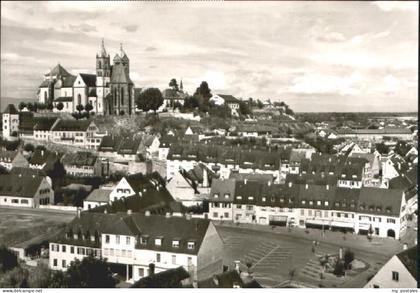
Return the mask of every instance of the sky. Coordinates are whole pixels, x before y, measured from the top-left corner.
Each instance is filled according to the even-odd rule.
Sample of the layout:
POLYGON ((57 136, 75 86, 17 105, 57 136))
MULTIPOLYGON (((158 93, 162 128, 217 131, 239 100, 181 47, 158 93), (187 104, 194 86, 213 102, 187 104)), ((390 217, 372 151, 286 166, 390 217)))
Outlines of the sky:
POLYGON ((1 1, 1 97, 18 98, 34 98, 45 73, 59 63, 71 73, 95 73, 95 56, 102 38, 112 61, 122 42, 124 50, 130 59, 130 76, 136 87, 157 87, 166 89, 171 78, 182 79, 186 91, 192 95, 202 81, 207 81, 214 94, 229 94, 246 99, 250 97, 274 101, 284 101, 298 112, 418 111, 418 2, 284 2, 251 2, 217 2, 213 1, 175 2, 72 2, 68 1, 46 2, 39 1, 11 2, 1 1))

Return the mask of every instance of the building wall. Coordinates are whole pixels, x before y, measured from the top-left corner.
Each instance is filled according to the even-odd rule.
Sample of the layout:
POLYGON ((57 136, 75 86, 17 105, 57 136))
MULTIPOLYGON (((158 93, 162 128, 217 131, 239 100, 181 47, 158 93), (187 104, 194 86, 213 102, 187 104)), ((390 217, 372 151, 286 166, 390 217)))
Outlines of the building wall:
POLYGON ((91 250, 91 249, 96 251, 96 255, 98 258, 101 254, 101 248, 94 248, 86 246, 79 246, 64 244, 60 244, 55 242, 51 242, 49 246, 49 268, 53 270, 57 270, 66 271, 71 262, 77 259, 82 260, 83 258, 88 256, 87 250, 91 250), (57 266, 54 265, 54 260, 56 260, 57 266), (82 254, 82 249, 84 250, 85 254, 82 254), (73 253, 72 253, 72 246, 73 248, 73 253))
POLYGON ((11 135, 14 131, 18 132, 19 126, 19 115, 17 114, 13 114, 3 113, 2 117, 3 121, 2 120, 3 133, 3 137, 7 139, 11 139, 11 135))
POLYGON ((214 225, 210 222, 206 233, 203 239, 202 244, 198 253, 198 260, 197 277, 193 279, 203 280, 211 277, 215 274, 221 273, 223 269, 223 242, 214 225))
POLYGON ((6 206, 25 207, 34 207, 34 200, 31 198, 27 198, 8 196, 1 196, 0 194, 0 206, 6 206))
POLYGON ((136 194, 125 178, 123 177, 114 188, 110 194, 110 201, 114 201, 123 198, 121 197, 126 197, 131 196, 136 194))
POLYGON ((232 221, 233 219, 232 205, 234 205, 230 202, 217 202, 213 201, 209 203, 209 219, 213 220, 217 220, 232 221))
POLYGON ((14 159, 13 158, 12 165, 14 167, 22 167, 26 168, 29 167, 29 163, 25 157, 23 156, 21 152, 18 152, 14 159))
POLYGON ((105 202, 88 201, 84 201, 83 204, 83 210, 87 210, 95 208, 99 206, 107 205, 109 203, 105 202))
POLYGON ((101 236, 102 250, 102 254, 105 259, 106 257, 108 262, 116 263, 131 264, 133 263, 133 258, 135 247, 135 237, 128 235, 120 235, 106 234, 102 234, 101 236), (106 242, 106 236, 109 236, 109 243, 106 242), (118 244, 117 240, 119 236, 120 241, 118 244))
POLYGON ((364 287, 365 288, 417 288, 417 281, 405 267, 396 255, 394 255, 376 274, 364 287), (393 272, 398 272, 398 281, 393 280, 392 277, 393 272))

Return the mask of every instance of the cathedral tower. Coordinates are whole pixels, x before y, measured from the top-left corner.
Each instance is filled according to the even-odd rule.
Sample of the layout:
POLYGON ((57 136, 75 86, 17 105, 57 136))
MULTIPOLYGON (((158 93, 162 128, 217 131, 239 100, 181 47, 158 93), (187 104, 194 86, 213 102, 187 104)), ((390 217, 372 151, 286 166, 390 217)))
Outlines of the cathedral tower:
POLYGON ((96 56, 96 73, 97 77, 96 82, 97 91, 96 89, 97 99, 96 108, 98 108, 93 110, 99 114, 103 114, 105 108, 104 101, 105 97, 109 92, 109 85, 111 77, 111 72, 110 57, 106 52, 104 44, 104 40, 102 39, 99 50, 96 56))

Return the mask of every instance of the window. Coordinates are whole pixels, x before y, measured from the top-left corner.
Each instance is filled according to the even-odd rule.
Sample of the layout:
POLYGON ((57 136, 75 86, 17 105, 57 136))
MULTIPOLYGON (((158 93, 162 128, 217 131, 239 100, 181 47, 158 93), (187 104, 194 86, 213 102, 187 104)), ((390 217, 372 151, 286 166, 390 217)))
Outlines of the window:
POLYGON ((116 244, 120 244, 120 237, 118 234, 116 237, 116 244))
POLYGON ((388 218, 387 221, 387 223, 390 223, 395 224, 396 220, 395 222, 395 219, 388 218))
POLYGON ((300 202, 304 205, 307 203, 305 202, 307 201, 303 200, 300 202))
POLYGON ((179 240, 173 240, 172 243, 172 247, 175 248, 179 248, 179 240))
POLYGON ((191 241, 189 241, 188 244, 188 249, 194 249, 195 247, 195 243, 191 241))
POLYGON ((312 210, 308 210, 308 216, 312 216, 312 210))
POLYGON ((224 217, 227 218, 229 218, 229 213, 224 213, 224 217))
POLYGON ((309 205, 313 205, 313 201, 311 201, 313 200, 309 201, 309 205))
POLYGON ((317 205, 320 206, 321 205, 321 201, 317 201, 317 205))
POLYGON ((57 259, 54 259, 53 262, 53 266, 56 267, 57 265, 57 259))
POLYGON ((176 255, 172 255, 172 264, 174 264, 175 266, 176 262, 176 255))
POLYGON ((225 199, 229 199, 230 198, 230 194, 227 193, 224 195, 225 199))
POLYGON ((156 262, 160 262, 161 260, 161 255, 162 254, 158 253, 156 255, 156 262))
POLYGON ((216 212, 213 213, 213 218, 218 218, 218 213, 216 212))
POLYGON ((392 280, 398 282, 399 280, 399 273, 394 271, 392 273, 392 280))
POLYGON ((162 244, 162 239, 160 238, 156 238, 155 241, 155 245, 157 246, 161 246, 162 244))
POLYGON ((325 206, 328 206, 329 204, 328 200, 327 202, 326 200, 324 203, 325 206))
POLYGON ((254 199, 251 195, 250 197, 249 195, 248 200, 254 200, 254 199))
POLYGON ((138 273, 140 277, 144 277, 144 268, 139 268, 138 271, 138 273))
POLYGON ((215 193, 213 196, 214 198, 218 198, 219 196, 219 194, 215 193))
POLYGON ((301 209, 301 216, 304 216, 305 214, 304 209, 301 209))
POLYGON ((242 196, 237 196, 236 198, 237 200, 241 200, 242 198, 242 196))
POLYGON ((327 219, 328 215, 328 211, 324 211, 324 217, 326 217, 327 219))
POLYGON ((105 235, 105 242, 108 244, 110 241, 110 236, 109 235, 105 235))
POLYGON ((65 268, 66 266, 66 260, 62 260, 62 267, 65 268))
POLYGON ((126 237, 126 245, 130 245, 130 237, 126 237))
POLYGON ((62 245, 62 252, 66 252, 66 245, 62 245))
POLYGON ((239 209, 241 209, 241 205, 237 205, 235 206, 239 209))
POLYGON ((74 254, 74 246, 71 246, 70 249, 70 253, 74 254))

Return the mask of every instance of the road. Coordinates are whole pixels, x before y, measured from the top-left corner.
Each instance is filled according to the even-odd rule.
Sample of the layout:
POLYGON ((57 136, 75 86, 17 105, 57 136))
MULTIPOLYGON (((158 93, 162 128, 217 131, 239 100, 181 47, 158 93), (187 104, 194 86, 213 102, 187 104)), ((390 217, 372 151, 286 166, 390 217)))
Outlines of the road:
MULTIPOLYGON (((289 272, 295 270, 294 279, 301 282, 317 287, 321 284, 327 287, 363 287, 367 282, 367 277, 375 273, 401 246, 394 242, 377 240, 367 245, 361 241, 355 241, 349 236, 347 245, 343 245, 340 241, 321 240, 314 254, 311 249, 313 240, 318 239, 315 235, 316 231, 311 232, 314 236, 283 232, 262 230, 231 226, 225 224, 216 226, 225 244, 225 250, 224 254, 225 264, 232 268, 234 260, 240 260, 242 269, 247 270, 246 263, 252 264, 251 271, 258 280, 265 286, 274 287, 284 281, 290 279, 289 272), (339 247, 351 247, 356 259, 360 259, 369 264, 369 269, 353 277, 338 278, 334 276, 321 280, 319 275, 320 269, 318 256, 326 254, 338 254, 339 247)), ((342 238, 342 234, 337 231, 337 237, 342 238)))

